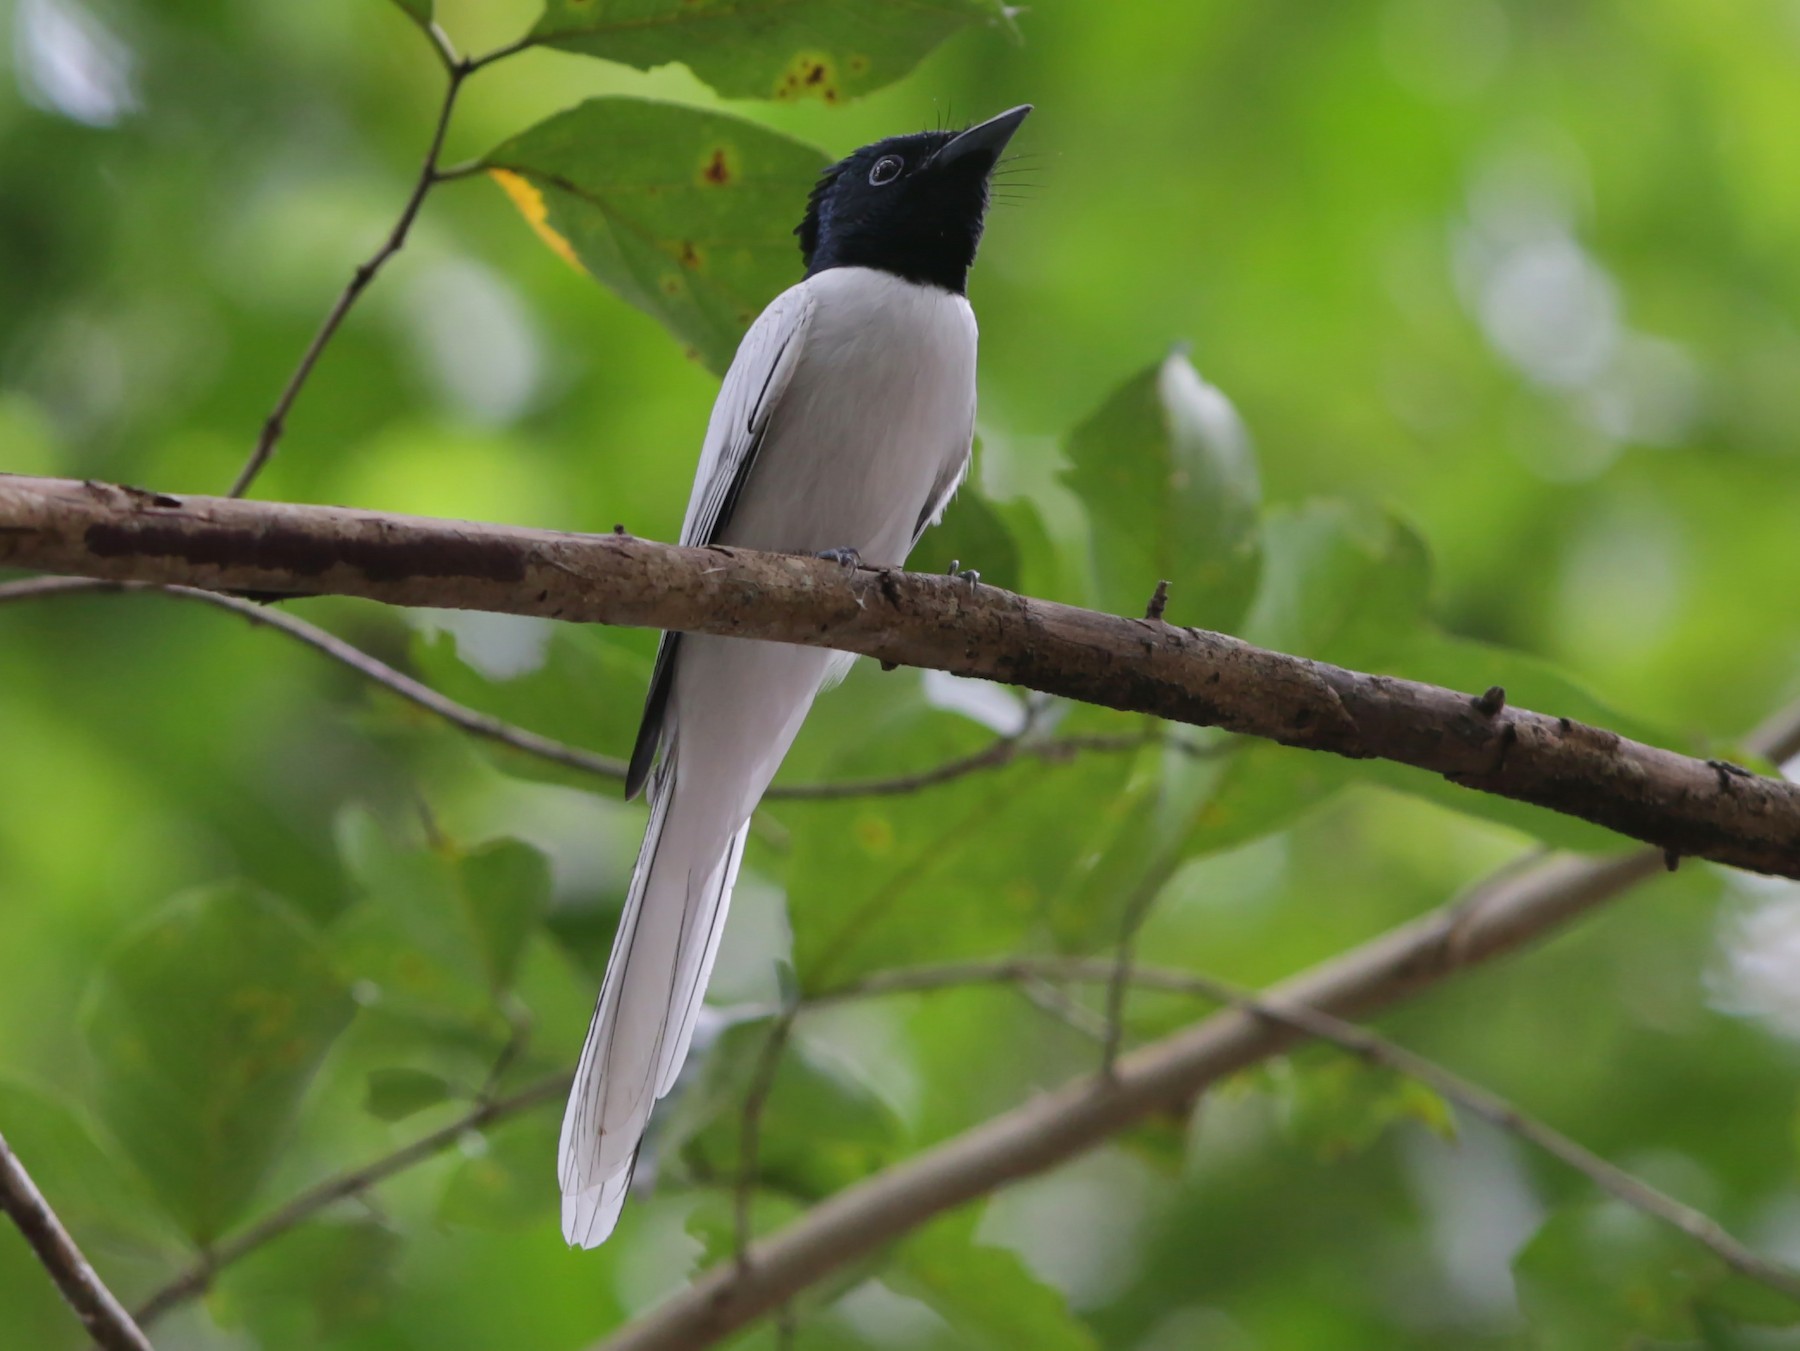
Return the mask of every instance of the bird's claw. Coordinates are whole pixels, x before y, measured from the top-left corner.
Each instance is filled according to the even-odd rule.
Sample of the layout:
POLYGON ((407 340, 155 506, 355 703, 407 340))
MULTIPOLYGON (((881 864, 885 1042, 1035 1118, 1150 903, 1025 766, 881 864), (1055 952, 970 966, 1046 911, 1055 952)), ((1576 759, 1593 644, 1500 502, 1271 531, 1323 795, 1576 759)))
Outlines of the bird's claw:
POLYGON ((980 574, 978 570, 961 568, 960 559, 952 559, 946 575, 968 582, 972 590, 979 584, 980 574))
POLYGON ((836 563, 847 569, 856 569, 862 565, 859 553, 855 548, 844 547, 825 550, 814 555, 820 559, 836 563))

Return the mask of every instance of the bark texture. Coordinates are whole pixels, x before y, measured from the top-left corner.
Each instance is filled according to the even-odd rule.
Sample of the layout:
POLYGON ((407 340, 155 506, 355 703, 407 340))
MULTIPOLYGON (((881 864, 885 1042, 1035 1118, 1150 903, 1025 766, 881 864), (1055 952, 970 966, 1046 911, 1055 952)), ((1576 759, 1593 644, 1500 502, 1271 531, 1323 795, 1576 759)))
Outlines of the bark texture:
POLYGON ((718 548, 688 549, 616 534, 595 536, 321 507, 170 495, 100 483, 0 475, 0 565, 80 576, 272 595, 343 594, 399 605, 462 608, 773 640, 844 649, 886 661, 1010 683, 1077 700, 1356 758, 1383 758, 1442 775, 1459 784, 1577 816, 1665 851, 1800 879, 1800 786, 1643 744, 1567 719, 1506 706, 1499 690, 1478 696, 1256 648, 1226 635, 1098 613, 946 577, 840 566, 823 560, 718 548))

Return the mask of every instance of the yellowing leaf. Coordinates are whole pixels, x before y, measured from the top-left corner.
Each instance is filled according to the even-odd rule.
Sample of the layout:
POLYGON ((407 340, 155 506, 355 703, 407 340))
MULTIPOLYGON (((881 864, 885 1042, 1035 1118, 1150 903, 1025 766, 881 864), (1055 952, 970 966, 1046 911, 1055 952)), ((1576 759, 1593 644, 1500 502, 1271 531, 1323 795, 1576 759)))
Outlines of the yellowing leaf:
POLYGON ((484 164, 536 231, 555 251, 661 322, 714 371, 726 370, 745 329, 775 295, 801 277, 801 257, 792 232, 826 160, 821 151, 741 118, 691 107, 623 97, 596 98, 539 123, 491 152, 484 164))
POLYGON ((548 212, 542 192, 528 180, 519 174, 503 169, 489 169, 490 176, 500 186, 533 229, 555 253, 581 273, 586 271, 570 242, 548 224, 548 212))

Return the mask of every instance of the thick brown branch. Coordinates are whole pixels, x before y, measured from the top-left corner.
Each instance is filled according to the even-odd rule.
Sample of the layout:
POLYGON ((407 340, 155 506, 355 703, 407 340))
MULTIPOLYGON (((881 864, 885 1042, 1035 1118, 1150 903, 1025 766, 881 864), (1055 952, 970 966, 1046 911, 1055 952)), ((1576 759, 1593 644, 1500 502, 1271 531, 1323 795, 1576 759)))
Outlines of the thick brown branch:
POLYGON ((90 1265, 5 1140, 0 1135, 0 1208, 12 1219, 97 1344, 107 1351, 153 1351, 151 1343, 90 1265))
POLYGON ((1107 615, 930 575, 845 568, 822 560, 724 549, 685 549, 621 535, 590 536, 326 508, 164 495, 105 484, 0 476, 0 564, 92 577, 254 592, 355 595, 399 605, 447 606, 828 646, 895 662, 1016 684, 1064 697, 1359 758, 1380 757, 1443 775, 1460 784, 1577 816, 1674 853, 1800 878, 1800 786, 1636 743, 1602 729, 1489 702, 1458 692, 1258 649, 1224 635, 1107 615))

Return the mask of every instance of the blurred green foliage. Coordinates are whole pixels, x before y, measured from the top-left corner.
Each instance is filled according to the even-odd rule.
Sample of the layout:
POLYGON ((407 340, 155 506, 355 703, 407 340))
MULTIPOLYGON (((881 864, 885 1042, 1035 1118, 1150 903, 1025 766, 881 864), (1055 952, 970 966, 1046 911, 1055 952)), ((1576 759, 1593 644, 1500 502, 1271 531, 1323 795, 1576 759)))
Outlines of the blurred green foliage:
MULTIPOLYGON (((1473 690, 1713 754, 1800 690, 1794 522, 1800 520, 1798 18, 1787 0, 1406 0, 1031 7, 848 0, 752 9, 704 0, 325 0, 274 6, 183 0, 0 0, 0 470, 118 479, 176 491, 221 491, 331 299, 392 226, 427 142, 445 75, 419 25, 436 19, 461 51, 550 37, 471 76, 449 129, 447 181, 321 361, 258 494, 570 529, 675 534, 715 383, 742 325, 800 270, 790 233, 819 164, 871 138, 1034 101, 972 281, 983 337, 980 470, 914 561, 1135 614, 1166 576, 1170 616, 1310 656, 1473 690)), ((584 1031, 642 822, 611 784, 466 737, 275 634, 153 597, 83 597, 0 608, 0 1125, 114 1287, 133 1302, 292 1194, 568 1065, 584 1031)), ((555 1102, 492 1125, 253 1253, 154 1331, 171 1348, 584 1347, 732 1248, 745 1107, 778 1009, 890 967, 1035 952, 1109 953, 1132 902, 1152 899, 1139 956, 1264 983, 1381 932, 1539 844, 1617 848, 1603 833, 1413 774, 1181 729, 1181 746, 1142 745, 1143 720, 863 666, 809 720, 784 783, 924 772, 1010 733, 1112 737, 1115 749, 1012 763, 904 795, 772 801, 761 810, 687 1088, 662 1110, 644 1199, 598 1253, 565 1254, 556 1235, 555 1102)), ((1417 1087, 1312 1048, 1135 1129, 1106 1150, 924 1228, 795 1305, 793 1347, 1421 1348, 1800 1347, 1794 1310, 1417 1087)), ((1382 1021, 1397 1038, 1474 1076, 1777 1255, 1800 1256, 1794 1038, 1800 1035, 1800 893, 1692 865, 1540 950, 1456 980, 1382 1021)), ((762 1107, 746 1216, 753 1231, 1094 1065, 1092 1041, 1005 987, 823 1005, 800 1015, 762 1107)), ((471 705, 603 754, 629 750, 654 635, 316 601, 290 607, 471 705)), ((13 1232, 0 1230, 0 1347, 80 1347, 79 1329, 13 1232)), ((1126 1006, 1134 1037, 1191 1021, 1191 1003, 1143 992, 1126 1006)))

